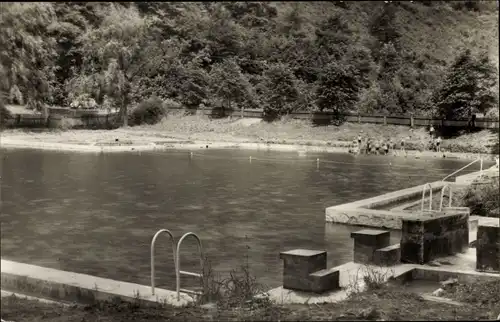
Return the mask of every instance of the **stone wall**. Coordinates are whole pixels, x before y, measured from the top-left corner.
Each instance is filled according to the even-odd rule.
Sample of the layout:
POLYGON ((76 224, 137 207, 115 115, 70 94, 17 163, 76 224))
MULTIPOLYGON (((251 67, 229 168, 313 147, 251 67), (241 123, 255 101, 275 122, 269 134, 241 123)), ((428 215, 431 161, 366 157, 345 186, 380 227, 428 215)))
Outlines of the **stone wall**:
POLYGON ((402 220, 401 255, 401 262, 423 264, 437 258, 452 255, 460 252, 464 252, 468 249, 469 241, 469 215, 466 213, 452 213, 440 212, 442 213, 427 214, 425 215, 417 214, 412 218, 407 218, 402 220))

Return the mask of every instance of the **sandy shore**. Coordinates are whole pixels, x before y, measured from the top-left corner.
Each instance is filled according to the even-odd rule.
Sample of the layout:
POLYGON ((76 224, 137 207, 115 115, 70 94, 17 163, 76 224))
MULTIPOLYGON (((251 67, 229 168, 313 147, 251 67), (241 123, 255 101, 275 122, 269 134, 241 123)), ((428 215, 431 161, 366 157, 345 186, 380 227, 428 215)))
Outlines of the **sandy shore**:
MULTIPOLYGON (((87 131, 83 130, 63 132, 45 132, 35 133, 31 132, 9 131, 1 132, 0 143, 1 148, 17 149, 22 148, 62 151, 70 151, 86 153, 156 151, 175 149, 187 150, 214 149, 238 149, 299 152, 303 153, 312 152, 347 153, 349 142, 341 141, 328 142, 324 141, 310 142, 303 142, 296 140, 289 140, 284 143, 274 143, 258 142, 254 140, 228 136, 215 139, 208 136, 206 140, 193 140, 189 137, 176 134, 154 133, 148 133, 119 129, 111 131, 100 130, 96 131, 87 131)), ((476 159, 480 154, 470 153, 456 153, 448 152, 440 153, 429 151, 418 152, 410 149, 407 153, 407 157, 420 158, 430 158, 443 157, 457 159, 476 159)), ((486 160, 494 161, 495 155, 484 154, 480 155, 486 160)), ((397 152, 398 156, 403 157, 404 153, 397 152)))

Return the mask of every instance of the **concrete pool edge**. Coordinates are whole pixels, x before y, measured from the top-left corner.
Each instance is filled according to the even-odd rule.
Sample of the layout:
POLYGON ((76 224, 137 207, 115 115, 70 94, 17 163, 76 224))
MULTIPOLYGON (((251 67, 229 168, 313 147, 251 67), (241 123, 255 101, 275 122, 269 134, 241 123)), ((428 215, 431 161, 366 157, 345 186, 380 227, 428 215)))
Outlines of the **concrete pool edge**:
MULTIPOLYGON (((385 205, 400 201, 403 201, 422 194, 422 190, 425 184, 408 188, 353 202, 325 208, 325 221, 329 223, 346 224, 351 225, 392 229, 401 229, 402 221, 400 220, 412 214, 402 211, 384 210, 370 209, 377 206, 385 205)), ((467 186, 482 173, 478 171, 456 177, 455 182, 450 182, 436 181, 430 183, 433 193, 441 190, 447 184, 452 187, 459 186, 467 186)), ((490 172, 498 173, 499 169, 494 166, 483 171, 483 174, 490 172)))
MULTIPOLYGON (((0 139, 0 147, 11 149, 35 149, 51 151, 67 151, 85 153, 99 153, 155 151, 176 150, 196 150, 205 149, 207 146, 213 149, 234 149, 255 150, 278 151, 286 151, 293 152, 297 151, 321 153, 347 153, 349 149, 348 147, 321 145, 310 145, 293 143, 287 144, 250 142, 221 142, 199 141, 186 141, 184 142, 177 140, 171 142, 167 141, 160 144, 156 144, 152 142, 145 144, 130 144, 115 146, 109 145, 107 146, 90 143, 77 144, 73 143, 49 142, 7 138, 4 137, 0 139)), ((446 158, 455 159, 474 159, 481 155, 486 161, 494 161, 497 155, 493 154, 483 154, 464 152, 445 152, 446 158)), ((443 157, 436 152, 426 151, 421 152, 414 150, 407 150, 408 157, 431 159, 430 158, 443 157)), ((350 142, 341 142, 347 144, 350 142)))
POLYGON ((84 274, 65 271, 7 260, 1 259, 1 284, 3 290, 51 298, 49 299, 86 303, 91 303, 97 300, 111 300, 118 298, 124 301, 138 301, 146 303, 166 304, 174 306, 185 306, 194 302, 194 299, 186 294, 181 293, 180 301, 177 300, 176 292, 159 288, 155 288, 155 295, 151 295, 151 287, 133 283, 118 281, 84 274))
MULTIPOLYGON (((181 294, 182 298, 179 303, 174 297, 175 292, 161 289, 156 289, 158 296, 148 296, 149 286, 135 284, 92 276, 10 261, 2 260, 1 267, 2 293, 12 293, 30 297, 39 295, 42 300, 52 299, 56 301, 73 302, 85 304, 89 304, 95 301, 119 299, 128 302, 135 302, 154 303, 178 306, 184 306, 193 303, 193 299, 185 294, 181 294), (95 284, 91 284, 93 280, 95 284)), ((337 267, 341 272, 342 280, 341 289, 321 294, 313 294, 294 291, 285 289, 281 286, 270 290, 259 296, 267 296, 277 304, 308 304, 328 302, 332 303, 346 300, 353 286, 358 290, 363 290, 363 278, 358 276, 363 273, 363 267, 366 271, 373 270, 386 271, 387 282, 392 281, 403 282, 423 280, 440 281, 456 277, 460 283, 475 283, 481 281, 493 281, 500 280, 500 274, 472 271, 467 271, 443 267, 430 267, 426 265, 408 264, 401 264, 391 267, 377 267, 350 262, 337 267)))

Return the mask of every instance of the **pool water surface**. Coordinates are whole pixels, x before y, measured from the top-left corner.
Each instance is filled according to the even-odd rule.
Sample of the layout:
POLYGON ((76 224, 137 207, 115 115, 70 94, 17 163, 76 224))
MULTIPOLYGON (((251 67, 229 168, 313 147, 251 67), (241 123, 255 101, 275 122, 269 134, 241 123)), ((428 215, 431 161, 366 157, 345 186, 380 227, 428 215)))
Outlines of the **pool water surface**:
MULTIPOLYGON (((205 252, 216 271, 225 274, 248 260, 251 272, 257 276, 259 281, 269 287, 281 286, 282 265, 278 252, 295 248, 323 249, 328 251, 328 266, 339 265, 352 259, 352 243, 349 233, 361 228, 325 223, 325 208, 440 179, 464 165, 467 161, 440 159, 420 160, 379 156, 354 156, 346 154, 308 154, 304 156, 295 153, 231 150, 200 150, 190 159, 188 151, 173 151, 140 153, 87 154, 29 150, 6 150, 2 151, 1 176, 1 242, 2 258, 27 263, 148 285, 150 281, 150 241, 156 231, 162 228, 170 229, 177 238, 187 231, 195 232, 202 240, 205 252), (321 161, 317 168, 316 158, 321 161)), ((157 286, 174 290, 175 282, 171 247, 166 237, 160 237, 157 246, 157 286)), ((198 260, 195 241, 187 239, 182 250, 182 270, 196 271, 198 260)), ((398 243, 399 232, 392 232, 392 243, 398 243)))

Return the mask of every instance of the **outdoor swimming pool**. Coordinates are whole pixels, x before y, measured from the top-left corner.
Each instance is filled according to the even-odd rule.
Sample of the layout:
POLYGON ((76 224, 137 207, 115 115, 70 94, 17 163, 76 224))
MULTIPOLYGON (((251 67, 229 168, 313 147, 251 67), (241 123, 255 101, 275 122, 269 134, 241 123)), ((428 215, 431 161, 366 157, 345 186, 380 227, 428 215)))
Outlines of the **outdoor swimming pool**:
MULTIPOLYGON (((205 251, 216 271, 223 273, 240 266, 247 257, 252 272, 269 288, 281 285, 282 264, 279 258, 280 251, 296 248, 326 249, 330 266, 339 265, 352 259, 352 243, 349 233, 360 228, 325 223, 324 211, 326 207, 365 198, 431 181, 438 180, 469 162, 445 159, 420 160, 379 156, 354 156, 346 154, 309 154, 301 157, 296 153, 245 151, 241 150, 200 150, 191 160, 187 151, 172 151, 144 153, 87 154, 25 150, 1 150, 1 236, 2 258, 27 263, 148 285, 150 269, 150 241, 155 232, 162 228, 170 229, 178 239, 184 232, 193 231, 201 237, 205 251), (323 161, 317 170, 316 157, 323 161), (265 161, 258 158, 281 159, 265 161)), ((157 244, 157 286, 173 290, 175 286, 171 247, 164 236, 157 244)), ((182 248, 183 270, 197 271, 196 243, 188 239, 182 248)), ((398 242, 400 235, 396 232, 391 234, 394 243, 398 242)))

